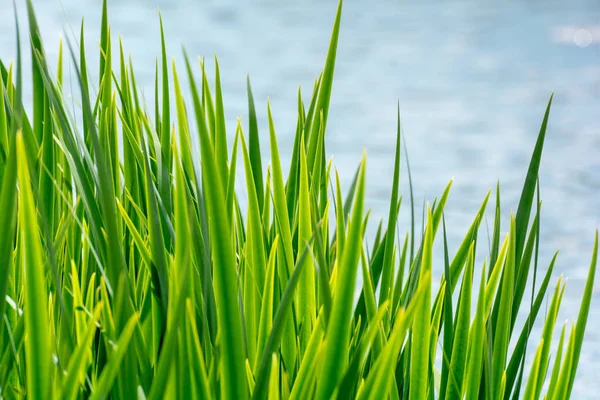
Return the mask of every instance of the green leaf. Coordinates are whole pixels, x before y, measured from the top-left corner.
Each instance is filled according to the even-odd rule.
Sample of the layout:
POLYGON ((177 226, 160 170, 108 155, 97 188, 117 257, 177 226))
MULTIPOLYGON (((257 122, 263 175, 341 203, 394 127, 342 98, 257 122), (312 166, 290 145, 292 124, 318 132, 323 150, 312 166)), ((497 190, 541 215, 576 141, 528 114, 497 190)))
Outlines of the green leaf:
POLYGON ((533 201, 542 153, 550 110, 553 98, 553 93, 549 100, 531 159, 518 207, 516 217, 516 245, 515 249, 516 259, 516 265, 519 265, 528 225, 532 205, 533 201))
POLYGON ((36 209, 30 182, 30 177, 25 149, 21 132, 18 132, 16 138, 16 149, 18 161, 18 180, 20 192, 19 199, 19 230, 21 246, 21 264, 24 268, 25 284, 25 330, 26 338, 25 347, 27 378, 27 389, 28 397, 32 399, 46 399, 50 389, 50 369, 51 357, 50 338, 46 330, 48 322, 48 307, 44 265, 44 256, 40 240, 36 209))
POLYGON ((538 349, 535 356, 534 361, 531 367, 530 373, 523 397, 524 400, 532 400, 536 398, 537 384, 540 374, 540 367, 543 349, 544 347, 544 340, 543 338, 538 346, 538 349))
POLYGON ((366 154, 363 154, 352 216, 350 221, 345 249, 338 266, 335 284, 335 293, 333 298, 332 311, 325 338, 324 360, 322 369, 329 372, 318 381, 316 398, 321 399, 329 399, 338 384, 347 365, 348 361, 345 354, 350 338, 350 323, 352 315, 352 304, 356 278, 356 269, 362 244, 361 226, 365 193, 365 182, 366 154))
MULTIPOLYGON (((266 344, 263 349, 263 353, 256 376, 255 387, 252 397, 254 399, 261 399, 265 397, 267 393, 267 385, 271 367, 270 363, 272 358, 269 355, 273 353, 278 345, 286 328, 286 322, 289 318, 289 314, 292 308, 292 303, 294 295, 299 283, 301 275, 305 266, 304 258, 309 256, 308 248, 304 249, 299 258, 282 295, 273 322, 272 329, 266 344)), ((314 233, 313 235, 309 243, 314 239, 314 233)), ((315 326, 319 326, 318 322, 315 326)), ((316 329, 313 334, 318 331, 316 329)))
POLYGON ((485 301, 485 284, 487 276, 484 264, 479 288, 476 313, 474 317, 473 322, 469 336, 469 344, 466 379, 463 389, 467 399, 477 398, 479 391, 479 386, 481 381, 482 361, 484 351, 486 306, 485 301))
POLYGON ((413 325, 413 331, 411 344, 412 350, 410 361, 410 400, 424 399, 426 397, 429 378, 429 356, 431 323, 430 319, 432 254, 434 230, 433 223, 433 217, 430 206, 427 209, 427 227, 425 231, 425 236, 423 244, 422 259, 419 283, 425 286, 423 297, 418 300, 420 304, 416 311, 416 316, 413 325))
POLYGON ((255 360, 254 371, 256 373, 259 365, 258 362, 262 357, 262 351, 266 344, 266 342, 272 328, 272 324, 275 282, 275 267, 277 251, 277 247, 279 238, 277 235, 272 243, 271 250, 268 261, 268 267, 266 272, 266 276, 262 293, 262 300, 259 323, 257 345, 256 344, 257 352, 255 360))
POLYGON ((575 335, 573 351, 573 359, 571 371, 568 383, 567 398, 571 396, 572 391, 578 365, 588 318, 593 291, 594 282, 597 264, 598 248, 598 230, 596 230, 591 262, 579 312, 575 329, 575 335))
POLYGON ((100 314, 104 305, 100 301, 96 306, 92 316, 89 320, 87 328, 82 338, 70 359, 67 368, 65 377, 62 386, 61 398, 71 400, 76 398, 84 378, 85 370, 93 361, 91 357, 91 346, 97 329, 99 324, 100 314))
POLYGON ((95 400, 107 398, 109 394, 115 379, 119 373, 121 366, 134 331, 139 318, 137 314, 133 314, 124 327, 117 341, 114 346, 114 350, 110 359, 103 369, 98 381, 93 389, 91 400, 95 400))
MULTIPOLYGON (((302 324, 306 333, 301 338, 301 350, 305 347, 308 341, 309 334, 316 318, 316 308, 315 271, 313 261, 311 257, 307 257, 305 261, 307 264, 301 277, 299 286, 298 303, 298 323, 302 324)), ((304 145, 304 140, 301 140, 300 147, 300 186, 298 208, 298 248, 299 252, 303 251, 305 247, 311 252, 313 250, 306 245, 312 235, 311 204, 309 190, 309 182, 306 155, 304 145)))
POLYGON ((307 157, 308 166, 314 165, 320 131, 326 132, 326 128, 331 94, 338 42, 342 10, 342 0, 340 0, 338 6, 331 37, 329 48, 323 73, 320 81, 318 98, 316 108, 316 113, 311 119, 307 120, 311 127, 310 132, 306 139, 308 140, 307 157), (322 119, 320 116, 322 113, 322 119))
MULTIPOLYGON (((449 379, 445 398, 452 399, 461 397, 465 375, 465 367, 467 359, 467 355, 469 335, 471 301, 472 279, 475 260, 474 249, 474 244, 470 249, 465 272, 463 279, 456 315, 456 319, 454 331, 454 339, 452 347, 452 354, 450 364, 449 379)), ((448 326, 444 329, 451 329, 448 326)))
POLYGON ((398 105, 397 128, 394 168, 392 191, 389 210, 388 222, 385 241, 384 261, 383 262, 379 301, 380 304, 392 296, 393 290, 393 278, 395 261, 392 257, 394 253, 394 247, 395 231, 398 215, 398 210, 397 206, 399 193, 400 159, 400 145, 401 141, 400 114, 399 105, 398 105))
POLYGON ((249 76, 247 76, 247 89, 248 103, 249 125, 249 150, 253 176, 260 210, 262 211, 264 206, 263 188, 264 188, 262 168, 262 163, 258 127, 255 105, 249 76))
POLYGON ((202 167, 205 186, 212 189, 204 192, 211 239, 212 258, 214 269, 215 299, 220 308, 218 314, 219 326, 228 328, 221 330, 221 348, 222 356, 220 357, 221 389, 222 396, 229 398, 244 399, 248 397, 244 375, 245 375, 243 359, 244 347, 242 333, 242 325, 240 309, 238 302, 238 289, 236 269, 235 253, 231 240, 231 227, 229 221, 220 217, 228 214, 226 207, 226 199, 215 156, 207 130, 199 129, 202 167))
POLYGON ((514 216, 511 215, 511 225, 506 263, 503 273, 502 284, 500 288, 501 293, 499 299, 500 302, 498 318, 495 329, 493 349, 492 372, 492 392, 496 394, 497 398, 501 398, 503 392, 500 391, 500 384, 503 376, 506 381, 505 371, 508 347, 510 339, 510 321, 514 291, 513 293, 515 269, 516 225, 514 216))

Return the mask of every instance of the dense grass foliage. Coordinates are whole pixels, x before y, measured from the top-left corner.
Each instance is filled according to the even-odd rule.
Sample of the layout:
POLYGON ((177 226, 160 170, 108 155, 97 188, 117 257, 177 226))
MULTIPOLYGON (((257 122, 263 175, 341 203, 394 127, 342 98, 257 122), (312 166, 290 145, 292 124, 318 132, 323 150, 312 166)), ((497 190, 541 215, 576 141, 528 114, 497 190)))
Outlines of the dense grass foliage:
POLYGON ((132 63, 112 41, 105 2, 102 13, 98 83, 88 73, 83 25, 78 43, 65 48, 82 96, 73 105, 63 91, 63 46, 55 71, 47 62, 33 8, 28 0, 29 38, 32 47, 33 111, 27 114, 23 106, 21 46, 15 63, 1 65, 0 94, 0 332, 0 387, 3 398, 122 398, 324 399, 337 398, 384 399, 568 398, 573 388, 588 315, 596 266, 598 233, 577 322, 555 326, 565 286, 563 278, 551 283, 556 256, 549 265, 538 265, 540 206, 537 178, 550 108, 546 110, 516 213, 510 216, 510 225, 501 227, 500 189, 486 195, 458 249, 447 248, 444 210, 452 182, 424 212, 424 228, 415 227, 412 201, 413 224, 403 236, 397 223, 400 204, 401 130, 398 118, 389 215, 367 247, 364 235, 369 216, 365 203, 367 157, 363 158, 344 196, 337 173, 326 156, 325 140, 341 16, 340 2, 325 64, 307 103, 299 93, 295 140, 290 166, 281 165, 275 124, 268 106, 269 147, 260 146, 255 105, 249 80, 247 132, 239 125, 227 135, 217 59, 214 81, 206 75, 202 58, 197 63, 186 57, 183 71, 168 60, 161 21, 162 53, 156 67, 155 104, 143 103, 132 63), (477 242, 487 207, 493 214, 491 244, 477 242), (433 276, 433 243, 443 241, 443 276, 433 276), (244 170, 246 190, 237 193, 235 183, 237 170, 244 170), (541 337, 529 336, 536 319, 544 323, 541 337), (271 152, 269 166, 261 165, 265 151, 271 152), (181 93, 189 84, 190 102, 181 93), (533 357, 525 357, 530 349, 538 348, 533 357))

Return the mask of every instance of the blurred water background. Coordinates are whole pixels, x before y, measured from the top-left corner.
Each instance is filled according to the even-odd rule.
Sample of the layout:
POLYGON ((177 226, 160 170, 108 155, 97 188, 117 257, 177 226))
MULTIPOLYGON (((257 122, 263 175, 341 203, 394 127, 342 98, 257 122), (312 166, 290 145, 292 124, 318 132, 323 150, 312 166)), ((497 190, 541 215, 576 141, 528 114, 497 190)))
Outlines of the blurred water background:
MULTIPOLYGON (((487 191, 501 181, 504 233, 511 208, 515 212, 529 160, 550 93, 555 93, 540 174, 543 203, 541 228, 540 269, 544 273, 555 249, 561 249, 554 275, 565 274, 569 279, 557 328, 563 320, 576 317, 591 255, 594 229, 600 225, 600 3, 596 0, 511 0, 502 2, 450 1, 346 1, 344 7, 326 143, 346 189, 349 185, 364 148, 368 153, 368 206, 372 208, 370 238, 379 219, 386 218, 393 171, 396 107, 400 104, 403 132, 410 156, 418 227, 424 198, 432 202, 453 176, 455 180, 445 212, 451 252, 457 248, 487 191)), ((260 137, 267 149, 266 100, 271 100, 282 156, 291 152, 296 119, 298 85, 307 102, 316 76, 324 63, 337 2, 310 0, 295 3, 272 1, 108 0, 114 45, 122 35, 125 52, 131 55, 138 80, 148 104, 152 106, 155 59, 160 53, 158 6, 164 19, 168 51, 183 69, 181 46, 185 46, 190 55, 219 56, 229 135, 234 133, 237 116, 247 125, 246 73, 251 77, 259 114, 260 137)), ((81 21, 85 16, 86 44, 92 75, 97 76, 101 0, 34 0, 48 58, 56 60, 60 36, 75 44, 81 21)), ((596 288, 573 398, 594 398, 600 390, 600 278, 596 278, 596 288)), ((15 21, 10 4, 0 15, 0 57, 4 60, 16 58, 15 21)), ((402 232, 410 228, 407 170, 403 163, 401 181, 404 200, 399 223, 402 232)), ((25 1, 17 0, 23 41, 27 43, 25 1)), ((441 240, 437 238, 435 271, 443 270, 441 240)), ((487 253, 486 224, 481 235, 480 253, 487 253)), ((73 79, 69 62, 65 66, 66 80, 73 79)), ((491 228, 494 210, 491 202, 487 216, 491 228)), ((539 326, 531 342, 537 345, 539 326)), ((24 97, 31 104, 30 89, 24 97)), ((28 50, 24 65, 29 66, 28 50)), ((237 184, 244 189, 243 178, 237 184)))

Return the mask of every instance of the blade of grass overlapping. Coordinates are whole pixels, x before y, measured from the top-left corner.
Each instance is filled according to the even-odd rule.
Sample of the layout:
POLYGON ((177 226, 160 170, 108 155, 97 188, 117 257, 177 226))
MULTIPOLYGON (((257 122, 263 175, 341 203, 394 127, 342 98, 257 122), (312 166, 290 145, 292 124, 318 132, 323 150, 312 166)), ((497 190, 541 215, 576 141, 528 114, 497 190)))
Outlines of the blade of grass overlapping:
POLYGON ((254 367, 254 372, 256 373, 258 366, 258 362, 262 357, 262 351, 266 343, 269 334, 272 328, 272 322, 274 299, 275 277, 275 268, 277 249, 278 235, 272 243, 271 250, 268 261, 268 265, 265 278, 264 287, 262 293, 262 303, 260 311, 258 331, 257 344, 256 346, 257 350, 254 367))
POLYGON ((89 363, 94 362, 91 358, 91 346, 97 329, 101 311, 104 303, 101 302, 96 305, 96 309, 94 310, 82 339, 69 361, 66 371, 66 375, 64 379, 60 396, 61 398, 71 400, 76 398, 82 381, 83 381, 85 372, 89 363))
POLYGON ((505 372, 508 347, 510 339, 510 322, 513 299, 514 294, 513 290, 515 270, 516 226, 515 217, 511 215, 511 220, 509 242, 506 263, 503 273, 502 281, 500 289, 499 303, 499 312, 494 334, 493 354, 492 365, 492 392, 496 394, 497 398, 501 398, 503 394, 500 391, 500 382, 506 378, 505 372))
POLYGON ((221 347, 222 355, 219 369, 222 375, 221 386, 222 396, 240 399, 248 398, 248 394, 244 380, 242 325, 239 305, 237 301, 238 295, 235 254, 231 241, 231 226, 228 220, 220 217, 226 215, 224 187, 220 175, 208 132, 200 128, 199 133, 203 176, 207 186, 212 189, 205 192, 206 204, 210 233, 212 238, 211 245, 213 259, 214 271, 215 297, 220 308, 218 313, 219 326, 228 328, 221 330, 221 347))
MULTIPOLYGON (((495 206, 494 221, 493 234, 490 253, 490 265, 492 266, 495 264, 499 249, 500 243, 500 220, 501 216, 500 203, 500 184, 501 183, 497 182, 496 189, 496 201, 495 206)), ((492 270, 490 268, 489 273, 491 274, 492 270)))
POLYGON ((249 76, 247 76, 247 91, 248 103, 249 125, 249 150, 253 176, 260 210, 262 211, 265 200, 263 191, 264 185, 263 181, 262 164, 257 118, 254 100, 249 76))
POLYGON ((352 216, 348 229, 347 242, 338 267, 331 317, 327 328, 323 370, 331 372, 318 379, 316 398, 322 399, 329 398, 338 384, 347 365, 348 361, 344 353, 347 348, 350 337, 350 323, 352 315, 352 305, 353 295, 356 279, 356 269, 362 244, 361 224, 364 204, 366 155, 363 154, 352 216))
POLYGON ((540 353, 539 370, 537 380, 531 383, 533 390, 532 398, 538 399, 541 393, 543 387, 549 361, 550 347, 553 333, 557 316, 566 284, 563 284, 561 276, 558 280, 554 294, 552 298, 551 304, 547 314, 542 334, 542 338, 543 344, 540 344, 540 353))
POLYGON ((27 389, 28 397, 34 399, 43 399, 47 397, 50 389, 50 375, 51 355, 50 338, 45 329, 48 322, 48 308, 44 266, 44 257, 40 240, 36 209, 30 181, 30 175, 22 137, 22 133, 18 132, 16 138, 16 152, 18 159, 17 172, 20 192, 19 199, 19 227, 22 262, 24 268, 25 282, 25 329, 27 337, 26 341, 25 352, 27 363, 27 389))
POLYGON ((485 336, 485 285, 487 276, 484 264, 479 288, 476 313, 475 314, 469 335, 467 366, 466 371, 466 380, 463 387, 463 392, 468 400, 476 398, 479 392, 479 387, 481 380, 482 356, 483 356, 485 336))
POLYGON ((401 131, 400 126, 400 111, 398 104, 397 127, 394 168, 392 190, 389 209, 388 222, 385 239, 385 247, 379 298, 379 304, 391 297, 393 290, 393 281, 395 260, 393 259, 395 234, 398 215, 398 211, 397 206, 399 194, 400 158, 401 131))
POLYGON ((542 304, 543 304, 547 290, 554 267, 558 253, 555 253, 546 272, 545 276, 541 284, 528 316, 525 322, 522 330, 516 343, 511 357, 506 369, 506 388, 512 390, 519 368, 525 355, 525 351, 528 339, 535 320, 542 304))
POLYGON ((336 57, 340 27, 342 8, 342 0, 340 0, 338 6, 333 28, 325 65, 320 81, 318 98, 315 111, 315 115, 306 122, 311 127, 306 138, 308 142, 307 151, 307 161, 311 169, 310 171, 312 175, 312 167, 314 164, 320 131, 326 132, 326 127, 329 109, 336 57))
POLYGON ((225 120, 223 100, 219 66, 216 56, 215 57, 215 131, 214 150, 218 168, 222 179, 225 185, 228 174, 227 143, 226 139, 225 120))
POLYGON ((580 356, 583 343, 584 335, 587 323, 593 291, 593 287, 597 265, 598 247, 599 237, 598 230, 596 230, 592 254, 592 258, 582 298, 582 302, 580 307, 575 330, 575 335, 573 353, 573 360, 569 380, 568 379, 567 399, 571 396, 580 356))
MULTIPOLYGON (((448 375, 452 351, 453 337, 454 333, 452 328, 454 325, 453 318, 452 295, 451 290, 444 290, 443 307, 443 323, 444 329, 442 361, 443 359, 440 386, 440 400, 443 400, 445 395, 448 382, 448 375)), ((450 270, 446 228, 445 217, 443 214, 442 218, 442 222, 444 245, 444 276, 451 282, 452 280, 450 270)))
POLYGON ((320 353, 323 347, 322 340, 324 332, 323 325, 320 320, 323 316, 322 312, 315 324, 315 329, 313 330, 306 349, 303 355, 301 363, 289 397, 290 400, 301 399, 303 394, 310 390, 314 390, 314 383, 316 372, 317 372, 315 367, 320 361, 320 353))
POLYGON ((541 374, 540 367, 543 349, 544 347, 544 340, 542 339, 539 344, 536 353, 533 363, 530 370, 530 373, 523 397, 523 400, 532 400, 536 398, 537 384, 539 378, 541 374))
MULTIPOLYGON (((87 120, 93 149, 96 156, 96 164, 98 176, 99 202, 103 216, 102 220, 107 239, 107 264, 111 266, 106 270, 110 281, 114 286, 118 281, 118 277, 121 272, 125 271, 125 265, 118 227, 118 221, 116 208, 114 200, 115 198, 114 188, 111 177, 110 166, 106 164, 96 126, 92 115, 87 88, 81 84, 81 74, 71 47, 69 46, 74 64, 81 92, 83 117, 87 120)), ((79 174, 84 173, 81 170, 79 174)))
MULTIPOLYGON (((273 353, 281 340, 285 330, 287 327, 285 326, 290 316, 288 314, 292 309, 292 304, 295 292, 299 284, 300 278, 306 263, 304 262, 306 257, 310 257, 307 246, 299 256, 294 269, 282 294, 277 310, 273 319, 272 330, 263 349, 263 353, 256 376, 255 384, 255 388, 252 394, 252 399, 263 399, 266 395, 269 373, 270 375, 270 365, 271 357, 268 355, 273 353)), ((309 245, 314 239, 314 233, 308 243, 309 245)), ((283 343, 282 345, 282 354, 283 352, 283 343)))
MULTIPOLYGON (((470 322, 471 310, 471 299, 473 271, 475 262, 475 255, 474 244, 472 244, 469 252, 457 308, 452 349, 447 388, 445 398, 452 399, 462 397, 462 391, 465 375, 465 368, 467 356, 470 322)), ((446 326, 445 329, 450 329, 450 326, 446 326)))
POLYGON ((168 65, 167 58, 163 23, 161 15, 159 11, 159 20, 161 39, 161 46, 162 94, 162 120, 159 131, 157 132, 160 139, 160 146, 162 158, 162 165, 159 165, 158 186, 159 192, 167 210, 171 211, 170 181, 169 177, 171 170, 172 155, 171 154, 171 135, 170 102, 168 65))
POLYGON ((565 354, 554 391, 548 393, 548 400, 568 399, 570 396, 568 395, 569 387, 569 380, 571 375, 573 364, 573 359, 576 337, 576 328, 574 323, 573 323, 570 330, 569 339, 565 354))
MULTIPOLYGON (((256 345, 258 337, 258 330, 260 315, 260 305, 256 300, 263 296, 262 289, 265 285, 266 265, 267 267, 262 224, 256 189, 253 177, 251 162, 250 158, 243 134, 240 133, 239 137, 242 145, 242 151, 245 169, 246 183, 248 194, 248 216, 246 246, 246 269, 251 272, 252 279, 245 284, 251 298, 244 305, 254 312, 245 312, 246 336, 249 362, 254 366, 257 349, 256 345)), ((237 127, 241 130, 241 125, 237 127)))
MULTIPOLYGON (((7 157, 3 169, 1 178, 0 207, 4 211, 0 213, 0 223, 5 229, 2 235, 0 235, 0 316, 4 315, 4 307, 8 286, 13 254, 14 239, 17 220, 16 216, 17 204, 17 196, 14 188, 17 181, 17 156, 15 135, 13 130, 8 141, 6 151, 7 157)), ((2 106, 0 113, 4 113, 4 106, 0 100, 0 106, 2 106)), ((0 95, 4 99, 4 90, 0 95)), ((13 117, 13 121, 18 118, 13 117)))
POLYGON ((545 397, 550 399, 555 391, 559 376, 560 370, 560 366, 563 359, 562 357, 565 335, 566 328, 567 326, 567 322, 565 322, 562 327, 557 350, 555 355, 554 362, 551 375, 550 380, 548 384, 548 389, 545 397))
POLYGON ((302 138, 305 138, 304 130, 306 121, 305 120, 305 113, 301 95, 301 87, 298 90, 298 119, 296 125, 296 129, 292 151, 290 165, 286 183, 285 184, 286 200, 289 214, 288 215, 290 220, 293 219, 294 208, 298 201, 299 189, 299 185, 298 183, 300 171, 299 164, 300 142, 302 138))
POLYGON ((208 378, 207 370, 202 352, 202 348, 199 336, 195 324, 194 312, 190 298, 186 302, 186 336, 187 348, 193 353, 188 359, 190 364, 189 367, 192 372, 193 380, 191 387, 193 395, 200 398, 211 398, 210 385, 208 378))
POLYGON ((395 390, 392 386, 394 380, 394 376, 388 372, 393 368, 407 333, 422 305, 422 297, 426 295, 431 281, 430 277, 431 271, 427 271, 415 294, 414 301, 405 309, 401 308, 394 319, 395 323, 391 331, 389 339, 381 354, 376 360, 361 391, 359 398, 386 398, 390 392, 395 390))
POLYGON ((115 380, 118 376, 121 365, 126 355, 135 327, 138 322, 138 315, 134 313, 130 318, 122 330, 119 338, 114 345, 115 348, 110 359, 103 369, 101 374, 96 384, 93 389, 91 399, 95 400, 107 398, 110 392, 115 380))
POLYGON ((533 201, 542 153, 547 127, 550 109, 552 104, 553 93, 549 99, 533 153, 530 162, 516 215, 516 230, 515 265, 519 266, 526 234, 529 223, 530 214, 533 201))
MULTIPOLYGON (((301 352, 307 344, 310 332, 316 316, 316 305, 315 276, 314 263, 311 257, 307 257, 305 261, 307 264, 301 277, 298 296, 298 323, 303 325, 304 330, 301 339, 301 352)), ((311 204, 309 190, 308 168, 305 150, 304 141, 301 139, 300 148, 300 171, 298 213, 298 248, 299 252, 303 251, 307 242, 312 235, 311 204)), ((308 248, 310 252, 313 249, 308 248)))
MULTIPOLYGON (((282 247, 278 264, 277 274, 279 278, 281 288, 286 287, 288 281, 292 275, 294 266, 294 255, 292 245, 292 237, 283 176, 278 147, 274 123, 272 116, 270 104, 267 104, 270 141, 271 162, 272 172, 272 189, 274 218, 276 222, 277 231, 281 238, 280 243, 282 247)), ((283 362, 290 367, 295 364, 296 356, 296 348, 294 336, 293 315, 289 314, 285 323, 285 332, 281 349, 283 362)))
POLYGON ((379 333, 382 321, 388 311, 389 303, 388 301, 380 306, 375 315, 369 322, 368 326, 361 338, 358 346, 349 364, 344 376, 341 381, 337 395, 338 399, 350 398, 352 393, 353 386, 358 382, 359 372, 364 362, 366 362, 365 357, 370 348, 371 348, 376 337, 379 333))
POLYGON ((426 285, 423 296, 419 301, 419 306, 415 313, 417 314, 413 323, 411 344, 412 348, 412 352, 410 360, 410 390, 409 395, 411 400, 423 399, 427 396, 427 392, 429 377, 429 361, 430 335, 431 323, 430 319, 431 287, 432 253, 434 232, 433 221, 433 217, 430 206, 427 209, 427 226, 425 230, 425 237, 423 243, 422 260, 419 281, 425 283, 419 283, 426 285))

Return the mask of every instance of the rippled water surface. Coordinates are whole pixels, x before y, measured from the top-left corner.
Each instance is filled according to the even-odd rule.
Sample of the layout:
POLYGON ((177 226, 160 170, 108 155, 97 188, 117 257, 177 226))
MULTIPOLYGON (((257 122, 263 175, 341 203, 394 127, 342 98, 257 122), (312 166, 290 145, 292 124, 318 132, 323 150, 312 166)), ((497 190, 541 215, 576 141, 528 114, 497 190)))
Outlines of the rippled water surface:
MULTIPOLYGON (((424 198, 432 200, 453 176, 455 180, 446 214, 450 246, 456 248, 488 190, 501 180, 504 215, 517 208, 519 193, 548 98, 554 90, 555 94, 541 169, 541 189, 543 200, 541 268, 545 269, 555 249, 561 249, 555 273, 569 276, 561 319, 576 317, 591 253, 594 229, 600 224, 600 3, 596 0, 531 0, 484 3, 472 1, 345 1, 327 136, 327 148, 347 188, 364 147, 368 153, 368 205, 373 209, 371 221, 386 217, 391 184, 397 100, 401 107, 402 129, 408 144, 418 215, 424 198)), ((229 130, 233 132, 238 115, 246 119, 245 75, 250 74, 260 111, 261 137, 266 145, 266 100, 270 97, 283 154, 291 150, 295 122, 298 84, 302 86, 305 99, 310 95, 314 78, 323 65, 336 6, 334 1, 281 2, 177 1, 108 0, 113 35, 122 35, 125 51, 132 55, 138 81, 151 105, 155 58, 159 54, 158 5, 163 15, 169 53, 181 62, 181 44, 193 55, 219 56, 229 130)), ((34 0, 49 57, 56 60, 59 35, 72 39, 84 16, 90 65, 97 65, 101 1, 84 0, 34 0)), ((573 398, 593 398, 600 390, 600 284, 598 280, 573 398)), ((15 58, 14 19, 5 7, 0 16, 0 56, 3 60, 15 58)), ((406 196, 400 222, 402 230, 409 228, 407 175, 403 166, 402 189, 406 196)), ((18 12, 25 27, 25 9, 19 4, 18 12)))

